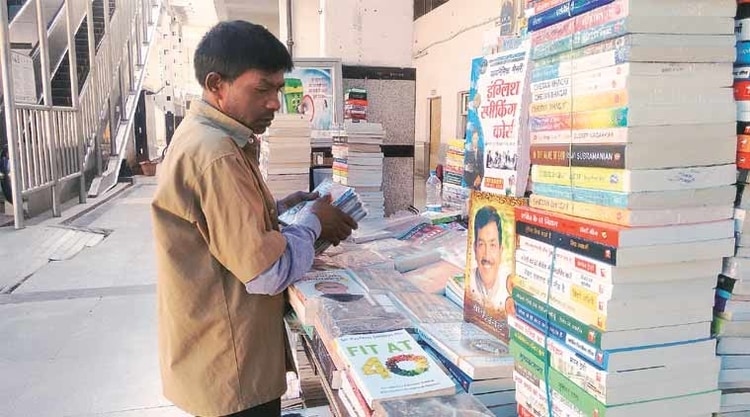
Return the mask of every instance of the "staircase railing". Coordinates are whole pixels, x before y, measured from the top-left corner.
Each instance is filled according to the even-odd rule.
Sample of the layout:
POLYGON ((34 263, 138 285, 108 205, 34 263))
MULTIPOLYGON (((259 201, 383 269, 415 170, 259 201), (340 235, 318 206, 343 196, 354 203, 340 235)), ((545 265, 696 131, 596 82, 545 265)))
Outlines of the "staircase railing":
POLYGON ((68 107, 52 107, 18 104, 16 108, 17 142, 20 155, 19 164, 19 179, 23 197, 53 186, 59 181, 64 181, 77 178, 82 175, 81 166, 82 151, 75 133, 76 115, 76 110, 68 107), (45 124, 49 115, 51 136, 45 135, 45 124))
MULTIPOLYGON (((131 36, 135 37, 137 48, 142 48, 147 39, 139 35, 148 25, 137 25, 139 16, 150 21, 152 10, 144 8, 159 6, 160 0, 127 0, 119 3, 108 25, 98 49, 89 43, 89 54, 95 54, 78 100, 73 100, 75 107, 67 107, 15 104, 15 134, 9 134, 17 150, 18 159, 15 163, 16 183, 22 197, 26 197, 41 190, 52 188, 54 195, 60 182, 78 178, 81 182, 81 189, 84 191, 85 171, 92 157, 100 157, 97 141, 110 108, 109 99, 115 85, 120 82, 119 68, 123 62, 131 36)), ((105 0, 105 20, 109 17, 109 2, 105 0)), ((118 143, 116 153, 124 152, 125 145, 118 143)), ((57 211, 57 200, 53 197, 53 213, 57 211)), ((127 90, 140 88, 140 82, 135 86, 129 85, 127 90)), ((126 129, 131 127, 132 120, 128 120, 126 129)), ((78 76, 72 67, 71 76, 78 76)), ((87 5, 89 14, 92 6, 87 5)), ((82 190, 81 199, 86 197, 82 190)), ((102 167, 98 164, 99 175, 102 167)), ((90 26, 94 27, 92 17, 90 26)), ((67 0, 69 4, 76 0, 67 0)), ((131 91, 122 91, 125 95, 131 91)))

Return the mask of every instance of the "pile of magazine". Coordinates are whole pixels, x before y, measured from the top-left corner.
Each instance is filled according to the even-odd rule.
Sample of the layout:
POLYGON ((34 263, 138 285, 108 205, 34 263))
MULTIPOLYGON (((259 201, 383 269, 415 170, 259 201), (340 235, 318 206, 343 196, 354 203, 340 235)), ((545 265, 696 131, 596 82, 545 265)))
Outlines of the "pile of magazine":
MULTIPOLYGON (((330 179, 326 179, 313 190, 321 196, 330 195, 333 205, 349 215, 357 222, 365 218, 367 212, 359 196, 353 188, 340 184, 334 182, 330 179)), ((283 225, 288 225, 295 224, 305 216, 309 214, 315 201, 305 201, 285 211, 279 218, 279 222, 283 225)), ((316 254, 320 254, 330 247, 331 243, 320 239, 315 244, 315 250, 316 254)))

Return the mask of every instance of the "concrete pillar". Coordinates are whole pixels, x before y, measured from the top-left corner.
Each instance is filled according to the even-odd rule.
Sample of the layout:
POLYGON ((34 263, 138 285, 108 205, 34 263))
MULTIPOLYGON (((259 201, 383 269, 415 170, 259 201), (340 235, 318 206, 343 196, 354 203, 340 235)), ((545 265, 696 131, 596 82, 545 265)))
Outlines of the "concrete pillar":
POLYGON ((9 37, 8 11, 7 0, 0 0, 0 77, 4 95, 3 100, 6 131, 9 151, 11 183, 13 203, 14 227, 21 230, 24 226, 24 217, 19 163, 20 153, 18 147, 17 127, 16 123, 15 98, 12 83, 11 52, 9 37))

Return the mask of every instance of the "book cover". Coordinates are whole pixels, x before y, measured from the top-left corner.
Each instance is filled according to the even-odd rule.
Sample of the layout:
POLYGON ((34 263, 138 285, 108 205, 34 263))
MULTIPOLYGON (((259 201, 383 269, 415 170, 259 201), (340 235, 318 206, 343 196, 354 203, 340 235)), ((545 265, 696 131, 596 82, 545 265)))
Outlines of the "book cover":
POLYGON ((457 386, 452 381, 404 329, 391 332, 344 336, 336 340, 337 349, 347 364, 349 371, 362 394, 371 408, 378 402, 391 399, 454 394, 457 386))
POLYGON ((333 339, 342 335, 383 332, 401 329, 408 329, 412 327, 412 323, 393 303, 387 295, 371 293, 364 297, 353 301, 344 303, 329 299, 322 299, 320 309, 318 322, 333 339))
POLYGON ((442 295, 427 293, 401 293, 397 294, 390 294, 391 299, 400 306, 419 323, 449 323, 461 322, 463 319, 463 314, 461 310, 442 295))
POLYGON ((324 271, 314 271, 307 274, 299 281, 289 288, 290 294, 290 301, 303 325, 311 325, 316 317, 320 300, 329 299, 338 302, 350 302, 362 298, 366 291, 357 283, 353 274, 347 270, 326 270, 324 271))
POLYGON ((420 327, 420 334, 423 340, 454 363, 472 379, 477 380, 505 377, 510 377, 513 366, 513 359, 508 350, 507 346, 495 337, 472 323, 460 322, 462 323, 445 323, 425 324, 420 327))
POLYGON ((473 192, 470 201, 470 208, 465 276, 465 291, 464 314, 465 320, 476 324, 507 343, 509 336, 507 317, 514 314, 513 301, 511 297, 514 277, 516 237, 515 207, 528 204, 526 199, 502 196, 488 193, 473 192))
POLYGON ((375 406, 374 417, 451 417, 455 416, 470 417, 493 417, 494 415, 490 410, 477 400, 475 396, 467 393, 461 393, 455 395, 413 399, 384 401, 375 406))
POLYGON ((472 61, 471 81, 466 125, 463 180, 462 187, 514 196, 522 196, 527 187, 529 159, 528 154, 528 138, 525 105, 529 100, 528 86, 529 70, 530 42, 524 42, 517 47, 500 53, 477 58, 472 61))

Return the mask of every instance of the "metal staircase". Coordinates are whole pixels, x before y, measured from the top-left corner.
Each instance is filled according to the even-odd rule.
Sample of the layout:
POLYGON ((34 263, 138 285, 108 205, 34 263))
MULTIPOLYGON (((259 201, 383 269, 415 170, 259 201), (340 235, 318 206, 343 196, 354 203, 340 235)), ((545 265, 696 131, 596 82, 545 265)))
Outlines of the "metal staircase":
POLYGON ((4 105, 2 116, 10 109, 12 128, 0 138, 0 144, 6 138, 12 165, 13 200, 24 202, 13 205, 16 228, 23 227, 24 213, 38 212, 39 200, 59 216, 60 202, 78 196, 83 203, 88 195, 95 196, 116 184, 118 171, 127 147, 132 141, 132 116, 142 85, 145 62, 161 9, 161 0, 0 0, 0 5, 5 6, 11 21, 0 40, 3 47, 32 58, 39 99, 36 104, 6 103, 5 97, 1 97, 4 105), (46 32, 42 40, 37 34, 46 32), (107 136, 114 138, 108 144, 107 136), (40 16, 43 27, 39 27, 40 16))

